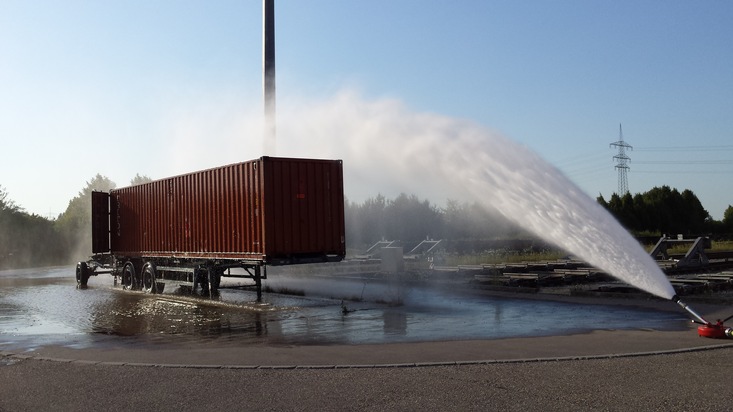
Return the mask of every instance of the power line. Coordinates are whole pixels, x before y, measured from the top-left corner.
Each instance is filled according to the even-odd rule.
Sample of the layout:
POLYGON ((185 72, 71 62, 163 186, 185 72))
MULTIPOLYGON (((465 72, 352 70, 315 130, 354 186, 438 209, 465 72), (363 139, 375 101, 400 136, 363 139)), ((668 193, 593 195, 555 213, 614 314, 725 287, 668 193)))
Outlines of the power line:
POLYGON ((733 145, 723 145, 711 146, 676 146, 654 147, 637 147, 636 150, 639 151, 655 151, 664 152, 687 151, 698 151, 702 152, 713 151, 733 151, 733 145))
POLYGON ((733 159, 720 159, 716 160, 660 160, 638 161, 634 162, 637 164, 670 164, 693 165, 724 165, 733 164, 733 159))
POLYGON ((697 174, 710 175, 723 174, 728 175, 733 174, 733 170, 710 171, 694 170, 686 170, 675 169, 671 170, 634 170, 634 174, 697 174))
POLYGON ((580 165, 585 164, 589 164, 598 165, 603 159, 607 159, 607 152, 603 151, 603 152, 596 151, 583 154, 577 154, 565 159, 561 159, 553 163, 559 167, 568 167, 580 165))

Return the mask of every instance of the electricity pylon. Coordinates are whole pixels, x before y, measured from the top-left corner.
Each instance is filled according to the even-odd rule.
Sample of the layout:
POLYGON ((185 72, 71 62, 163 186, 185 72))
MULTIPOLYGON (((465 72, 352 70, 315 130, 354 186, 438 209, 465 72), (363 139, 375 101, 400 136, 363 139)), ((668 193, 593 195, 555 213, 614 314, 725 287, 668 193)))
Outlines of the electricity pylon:
POLYGON ((630 168, 628 164, 631 159, 626 154, 626 149, 633 150, 633 147, 624 141, 621 124, 619 124, 619 140, 610 144, 610 147, 618 147, 618 154, 612 157, 617 162, 615 166, 618 172, 618 195, 623 196, 629 192, 628 185, 627 172, 630 168))

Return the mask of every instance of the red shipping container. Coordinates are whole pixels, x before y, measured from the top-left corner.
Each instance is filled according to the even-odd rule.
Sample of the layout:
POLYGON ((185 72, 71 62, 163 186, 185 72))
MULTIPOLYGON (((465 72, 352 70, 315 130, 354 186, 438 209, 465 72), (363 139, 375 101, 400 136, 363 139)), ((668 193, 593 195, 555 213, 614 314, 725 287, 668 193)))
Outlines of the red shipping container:
POLYGON ((93 252, 131 258, 144 257, 248 260, 270 264, 304 263, 310 261, 341 260, 345 255, 343 173, 341 160, 328 160, 263 157, 259 159, 158 180, 148 183, 112 190, 108 193, 96 193, 93 199, 93 252), (103 203, 108 200, 109 214, 101 213, 103 203))

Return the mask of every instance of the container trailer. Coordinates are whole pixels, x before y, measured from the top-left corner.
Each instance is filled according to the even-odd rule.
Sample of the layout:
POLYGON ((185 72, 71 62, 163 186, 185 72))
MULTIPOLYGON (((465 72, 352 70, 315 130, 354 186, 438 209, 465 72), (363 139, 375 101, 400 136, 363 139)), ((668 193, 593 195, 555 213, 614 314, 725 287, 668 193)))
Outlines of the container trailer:
POLYGON ((167 283, 183 286, 199 293, 216 293, 222 276, 251 278, 261 299, 261 280, 267 278, 266 265, 289 265, 343 260, 345 253, 344 203, 342 162, 337 160, 262 157, 254 160, 191 173, 127 187, 92 193, 92 255, 90 260, 77 263, 76 274, 78 286, 85 287, 90 276, 109 272, 126 289, 154 293, 161 292, 167 283))

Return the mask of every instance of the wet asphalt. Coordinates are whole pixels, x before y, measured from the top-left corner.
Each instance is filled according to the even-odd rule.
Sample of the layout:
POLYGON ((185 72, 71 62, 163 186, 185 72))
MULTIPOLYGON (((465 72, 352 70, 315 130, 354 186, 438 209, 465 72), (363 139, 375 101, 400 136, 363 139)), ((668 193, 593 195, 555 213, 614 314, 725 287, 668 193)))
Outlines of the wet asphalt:
MULTIPOLYGON (((614 305, 552 305, 538 313, 559 313, 576 321, 568 330, 558 326, 557 333, 541 333, 475 338, 462 327, 461 316, 471 318, 475 305, 491 315, 480 325, 519 324, 530 331, 537 322, 538 302, 520 302, 519 318, 508 316, 512 305, 503 301, 500 310, 479 298, 466 309, 464 297, 434 299, 429 305, 399 306, 362 300, 350 305, 372 315, 351 321, 351 313, 334 315, 342 307, 337 295, 308 299, 284 297, 254 308, 245 292, 231 290, 235 297, 218 302, 194 303, 174 295, 151 297, 121 291, 103 284, 79 292, 62 274, 64 269, 52 269, 41 277, 2 273, 0 300, 0 411, 49 410, 85 411, 112 408, 123 410, 444 410, 727 410, 733 400, 729 377, 733 348, 729 342, 700 340, 677 312, 626 307, 620 319, 647 319, 631 327, 576 327, 590 313, 596 321, 602 312, 619 313, 614 305), (426 339, 419 331, 431 328, 427 320, 448 311, 440 336, 426 339), (395 311, 402 314, 395 320, 385 320, 395 311), (326 334, 314 342, 303 337, 326 334), (183 326, 191 317, 198 320, 183 326), (563 313, 559 308, 575 308, 563 313)), ((417 302, 433 295, 421 293, 417 302)))
POLYGON ((586 332, 601 329, 637 329, 678 330, 686 325, 686 317, 684 313, 635 308, 617 305, 584 305, 561 302, 519 299, 465 293, 450 286, 418 286, 355 279, 273 276, 265 284, 274 290, 289 293, 265 293, 261 302, 256 302, 256 294, 235 281, 224 281, 220 296, 213 300, 185 294, 169 284, 163 294, 149 295, 121 290, 109 275, 94 276, 86 289, 76 289, 73 266, 0 272, 0 350, 28 350, 51 345, 79 348, 99 348, 132 345, 139 347, 165 348, 180 345, 217 346, 375 344, 486 339, 557 335, 586 332))

